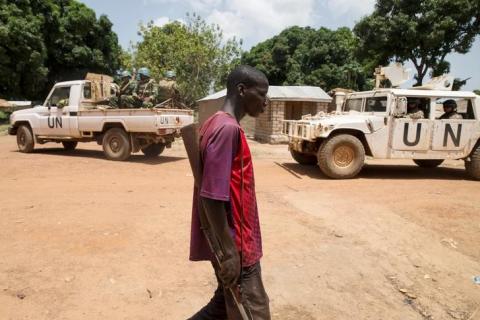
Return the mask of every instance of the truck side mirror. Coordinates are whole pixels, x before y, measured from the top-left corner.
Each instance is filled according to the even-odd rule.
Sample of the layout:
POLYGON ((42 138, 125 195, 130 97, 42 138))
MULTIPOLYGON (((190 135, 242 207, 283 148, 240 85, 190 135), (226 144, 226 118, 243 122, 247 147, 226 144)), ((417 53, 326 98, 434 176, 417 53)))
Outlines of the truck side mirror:
POLYGON ((398 97, 392 113, 393 116, 400 117, 406 115, 407 111, 407 98, 405 97, 398 97))

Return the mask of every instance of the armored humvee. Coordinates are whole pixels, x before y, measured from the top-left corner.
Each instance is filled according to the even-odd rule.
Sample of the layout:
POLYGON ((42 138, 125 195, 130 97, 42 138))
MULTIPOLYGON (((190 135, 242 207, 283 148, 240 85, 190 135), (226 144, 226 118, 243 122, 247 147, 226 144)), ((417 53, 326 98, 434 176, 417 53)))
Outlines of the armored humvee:
POLYGON ((300 164, 318 164, 320 169, 326 176, 336 179, 354 178, 361 170, 366 156, 378 159, 411 159, 421 167, 437 167, 446 159, 464 159, 467 173, 473 179, 480 181, 480 97, 471 92, 461 91, 406 89, 377 89, 372 91, 349 93, 346 97, 341 110, 331 114, 306 115, 300 120, 285 120, 283 124, 283 133, 289 136, 289 149, 293 158, 300 164), (443 103, 447 100, 455 100, 457 107, 458 119, 440 119, 443 113, 443 103), (414 98, 425 116, 416 120, 408 116, 407 105, 414 98))

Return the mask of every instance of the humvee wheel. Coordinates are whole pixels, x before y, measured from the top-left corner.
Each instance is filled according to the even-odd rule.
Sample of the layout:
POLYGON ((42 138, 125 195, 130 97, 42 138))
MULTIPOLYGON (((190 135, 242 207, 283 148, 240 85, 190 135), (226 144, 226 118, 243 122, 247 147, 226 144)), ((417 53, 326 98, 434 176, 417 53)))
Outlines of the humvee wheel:
POLYGON ((141 149, 145 156, 151 158, 159 156, 164 150, 165 149, 165 145, 161 143, 155 143, 157 144, 152 144, 146 147, 141 149))
POLYGON ((20 126, 17 130, 16 139, 17 137, 17 145, 20 152, 25 153, 29 153, 33 151, 34 150, 34 146, 35 144, 33 134, 29 126, 25 125, 20 125, 20 126))
POLYGON ((471 154, 470 159, 469 161, 465 161, 465 165, 467 174, 473 179, 476 180, 480 180, 480 146, 478 146, 475 151, 471 154))
POLYGON ((71 151, 75 150, 76 146, 77 146, 78 142, 74 141, 62 141, 62 144, 65 150, 67 151, 71 151))
POLYGON ((437 167, 443 163, 445 161, 443 160, 437 160, 425 159, 427 160, 421 159, 415 159, 412 161, 420 167, 425 168, 433 168, 437 167))
POLYGON ((300 164, 305 165, 316 165, 317 163, 317 157, 314 155, 302 153, 294 150, 290 150, 290 152, 294 160, 300 164))
POLYGON ((102 144, 105 156, 110 160, 118 161, 122 161, 127 159, 130 155, 132 151, 132 147, 130 142, 129 135, 121 128, 111 128, 104 135, 102 144))
POLYGON ((336 179, 347 179, 355 177, 363 167, 365 158, 365 150, 361 141, 354 136, 346 134, 340 134, 325 141, 321 146, 317 154, 318 164, 321 171, 328 177, 336 179))

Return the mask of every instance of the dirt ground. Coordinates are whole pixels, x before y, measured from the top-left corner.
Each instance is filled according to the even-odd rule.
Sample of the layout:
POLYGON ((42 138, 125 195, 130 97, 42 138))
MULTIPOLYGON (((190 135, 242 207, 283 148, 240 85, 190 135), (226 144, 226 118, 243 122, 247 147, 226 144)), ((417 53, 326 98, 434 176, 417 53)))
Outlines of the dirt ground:
MULTIPOLYGON (((302 167, 292 160, 285 145, 273 146, 251 142, 254 161, 264 249, 262 264, 264 281, 270 297, 273 319, 301 320, 320 319, 480 319, 480 287, 472 278, 480 274, 480 182, 466 180, 462 162, 449 161, 439 168, 431 170, 420 169, 408 161, 369 161, 358 179, 339 181, 326 179, 316 167, 302 167)), ((155 160, 147 160, 139 153, 126 162, 105 161, 100 146, 82 143, 76 151, 67 153, 54 144, 42 146, 33 154, 19 154, 13 137, 3 136, 0 140, 1 185, 0 190, 0 319, 186 319, 208 301, 215 285, 210 264, 188 262, 192 186, 193 180, 182 145, 178 143, 155 160)))

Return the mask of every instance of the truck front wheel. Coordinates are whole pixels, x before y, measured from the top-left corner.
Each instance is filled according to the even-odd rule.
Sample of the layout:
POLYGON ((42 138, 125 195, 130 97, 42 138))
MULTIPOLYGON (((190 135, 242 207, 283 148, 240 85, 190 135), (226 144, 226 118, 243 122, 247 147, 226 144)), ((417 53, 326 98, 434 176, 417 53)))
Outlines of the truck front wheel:
POLYGON ((110 160, 118 161, 122 161, 127 159, 130 155, 132 151, 132 147, 130 142, 129 135, 121 128, 110 128, 105 134, 103 138, 102 144, 105 156, 110 160))
POLYGON ((475 151, 471 154, 470 159, 469 161, 465 161, 465 165, 467 173, 472 179, 476 180, 480 180, 480 146, 478 146, 475 151))
POLYGON ((317 157, 314 155, 302 153, 291 149, 290 152, 294 160, 300 164, 305 165, 313 165, 317 164, 317 157))
POLYGON ((18 148, 20 152, 25 153, 29 153, 33 151, 34 150, 34 146, 35 144, 33 134, 29 126, 25 125, 20 125, 18 129, 17 128, 17 133, 16 135, 18 148))
POLYGON ((165 147, 165 145, 161 143, 155 143, 141 149, 145 156, 149 158, 157 157, 158 156, 164 151, 165 147))
POLYGON ((75 150, 76 146, 77 146, 78 142, 74 141, 62 141, 62 144, 65 150, 67 151, 71 151, 75 150))
POLYGON ((347 179, 355 177, 363 167, 365 158, 365 150, 361 141, 354 136, 346 134, 340 134, 325 141, 321 146, 317 154, 318 162, 321 171, 330 178, 337 179, 347 179))

